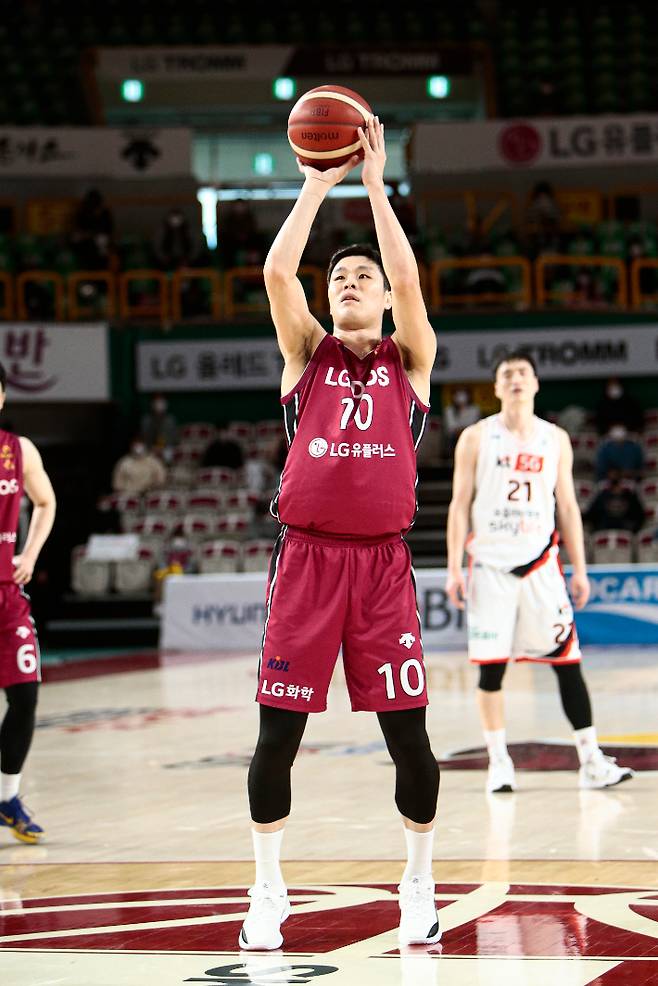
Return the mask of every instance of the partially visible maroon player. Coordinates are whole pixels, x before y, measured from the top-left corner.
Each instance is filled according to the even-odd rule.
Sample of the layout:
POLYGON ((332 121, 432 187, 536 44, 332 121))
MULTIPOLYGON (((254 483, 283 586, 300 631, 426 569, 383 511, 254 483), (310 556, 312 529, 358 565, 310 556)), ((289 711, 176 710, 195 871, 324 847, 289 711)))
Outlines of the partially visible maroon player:
MULTIPOLYGON (((33 737, 40 670, 40 654, 29 599, 22 587, 31 579, 37 558, 51 530, 55 514, 55 496, 38 451, 30 440, 0 429, 0 685, 5 691, 8 707, 0 728, 0 826, 8 826, 18 840, 27 843, 40 842, 44 830, 32 820, 19 796, 21 774, 33 737), (24 491, 32 503, 33 511, 26 539, 20 554, 15 554, 21 501, 24 491)), ((4 405, 7 376, 4 367, 0 363, 0 411, 4 405)))
POLYGON ((272 245, 265 264, 265 281, 283 362, 282 401, 289 453, 272 509, 283 526, 271 560, 257 699, 260 704, 260 732, 248 780, 256 870, 250 909, 238 939, 243 949, 276 949, 283 943, 280 927, 291 911, 279 863, 283 828, 290 809, 290 773, 310 712, 324 712, 329 683, 341 645, 352 710, 376 713, 396 769, 396 803, 403 818, 408 860, 400 887, 400 941, 406 944, 435 942, 440 938, 431 865, 439 775, 424 723, 427 700, 421 636, 409 550, 403 536, 413 522, 416 509, 416 452, 429 410, 430 374, 436 351, 435 334, 428 321, 413 252, 387 198, 383 178, 386 157, 382 125, 373 117, 360 137, 365 156, 362 178, 370 200, 380 252, 361 243, 339 250, 330 260, 327 285, 334 334, 327 334, 309 310, 297 272, 317 211, 331 187, 339 183, 358 161, 322 172, 299 165, 305 179, 297 202, 272 245), (383 340, 382 319, 391 308, 396 331, 383 340))

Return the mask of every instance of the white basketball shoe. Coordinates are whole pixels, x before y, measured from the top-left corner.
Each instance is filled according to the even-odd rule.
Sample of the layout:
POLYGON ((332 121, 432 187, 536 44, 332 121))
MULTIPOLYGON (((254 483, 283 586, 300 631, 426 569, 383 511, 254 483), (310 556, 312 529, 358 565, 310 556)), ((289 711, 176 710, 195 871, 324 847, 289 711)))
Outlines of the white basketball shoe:
POLYGON ((579 768, 579 788, 584 789, 602 789, 614 786, 633 777, 635 772, 630 768, 619 766, 614 758, 603 754, 600 749, 579 768))
POLYGON ((249 911, 239 934, 239 948, 246 950, 276 950, 284 943, 280 928, 290 914, 291 910, 286 890, 280 891, 266 881, 254 886, 247 892, 251 899, 249 911))
POLYGON ((440 941, 441 933, 435 900, 435 883, 431 876, 423 877, 415 876, 410 879, 403 880, 398 887, 401 916, 399 930, 399 940, 401 945, 432 944, 440 941))
POLYGON ((490 760, 489 765, 486 784, 486 791, 489 793, 507 793, 512 792, 516 789, 514 765, 511 757, 507 756, 501 759, 490 760))

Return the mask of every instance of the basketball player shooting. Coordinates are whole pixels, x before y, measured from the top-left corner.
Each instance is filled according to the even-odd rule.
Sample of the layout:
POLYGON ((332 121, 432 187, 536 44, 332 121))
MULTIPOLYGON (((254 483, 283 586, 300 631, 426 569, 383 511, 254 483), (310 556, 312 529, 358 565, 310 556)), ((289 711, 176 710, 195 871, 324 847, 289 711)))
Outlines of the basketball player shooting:
POLYGON ((431 866, 439 774, 425 727, 427 696, 420 630, 409 549, 403 536, 413 522, 415 511, 416 452, 429 410, 430 374, 436 351, 435 334, 427 319, 414 254, 386 196, 383 177, 386 157, 383 125, 374 116, 358 133, 364 159, 362 177, 369 197, 380 252, 361 243, 337 251, 328 264, 328 294, 334 334, 327 333, 310 311, 297 272, 316 214, 329 191, 359 162, 355 155, 342 166, 323 171, 299 164, 305 179, 295 206, 272 245, 264 266, 265 281, 284 366, 280 391, 289 453, 271 509, 283 526, 271 559, 257 697, 260 707, 260 732, 248 779, 256 873, 250 908, 238 940, 242 949, 277 949, 283 941, 280 927, 291 911, 279 861, 283 831, 291 805, 290 774, 310 712, 324 712, 330 679, 341 646, 352 710, 376 713, 396 770, 395 800, 403 819, 408 859, 400 886, 400 941, 407 944, 437 942, 440 936, 431 866), (385 310, 391 309, 396 331, 388 338, 381 338, 385 310))
POLYGON ((632 777, 632 770, 620 766, 600 751, 593 722, 589 692, 581 671, 581 654, 570 600, 558 557, 558 528, 572 564, 571 590, 576 608, 583 608, 589 597, 581 516, 574 491, 572 472, 573 453, 567 432, 534 415, 534 400, 539 388, 534 361, 521 350, 501 358, 494 370, 495 395, 501 401, 501 411, 463 430, 456 447, 453 488, 447 527, 448 562, 447 592, 454 605, 467 611, 469 660, 479 665, 478 708, 489 756, 487 792, 512 792, 516 787, 514 767, 506 745, 502 684, 508 658, 550 665, 555 672, 565 715, 572 726, 580 764, 579 787, 589 789, 608 788, 632 777), (468 588, 461 569, 465 546, 471 559, 468 588))

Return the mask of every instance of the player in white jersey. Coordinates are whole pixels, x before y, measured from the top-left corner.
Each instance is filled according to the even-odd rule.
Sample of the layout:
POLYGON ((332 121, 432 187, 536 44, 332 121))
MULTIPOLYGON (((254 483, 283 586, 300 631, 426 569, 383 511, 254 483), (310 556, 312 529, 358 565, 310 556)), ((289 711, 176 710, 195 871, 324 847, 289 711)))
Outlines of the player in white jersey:
POLYGON ((448 596, 459 609, 467 608, 469 659, 480 666, 478 705, 489 756, 487 792, 499 792, 515 790, 514 767, 506 746, 502 682, 508 659, 551 664, 557 676, 563 708, 573 728, 580 764, 579 783, 582 788, 607 788, 630 778, 633 772, 603 754, 598 745, 587 687, 581 672, 581 658, 572 607, 558 557, 558 525, 572 565, 571 592, 576 609, 585 606, 589 596, 582 523, 574 489, 572 472, 573 456, 568 433, 534 415, 534 399, 539 387, 534 362, 520 350, 501 359, 494 370, 495 393, 501 404, 501 411, 465 429, 456 446, 452 497, 448 517, 448 596), (468 585, 461 570, 465 547, 470 557, 468 585))

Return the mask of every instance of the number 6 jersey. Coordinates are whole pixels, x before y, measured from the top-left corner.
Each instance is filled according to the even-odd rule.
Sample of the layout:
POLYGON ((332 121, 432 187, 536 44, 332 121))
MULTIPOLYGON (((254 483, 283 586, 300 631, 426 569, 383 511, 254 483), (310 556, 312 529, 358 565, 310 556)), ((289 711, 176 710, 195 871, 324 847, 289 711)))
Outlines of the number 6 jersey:
POLYGON ((533 415, 534 431, 529 439, 522 441, 505 427, 500 413, 486 418, 477 426, 480 430, 480 444, 476 468, 475 495, 471 510, 471 534, 466 548, 474 561, 521 576, 527 574, 545 561, 552 545, 557 542, 555 519, 555 492, 560 448, 557 428, 551 424, 533 415))
POLYGON ((397 347, 389 336, 361 360, 332 335, 326 335, 317 347, 295 388, 281 399, 289 451, 278 489, 271 506, 272 514, 284 524, 315 531, 361 538, 403 532, 412 525, 417 507, 416 494, 416 451, 422 436, 429 408, 419 400, 408 381, 397 347))

